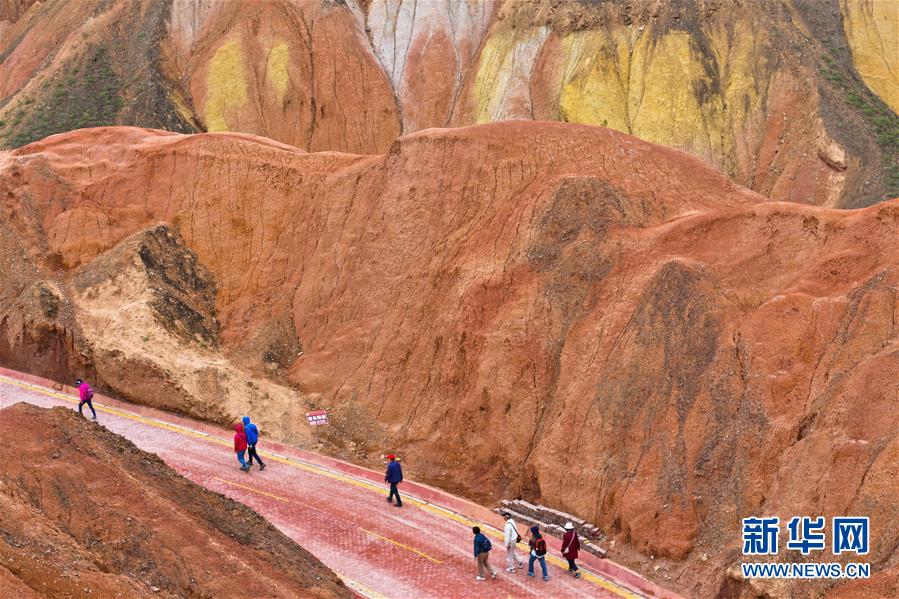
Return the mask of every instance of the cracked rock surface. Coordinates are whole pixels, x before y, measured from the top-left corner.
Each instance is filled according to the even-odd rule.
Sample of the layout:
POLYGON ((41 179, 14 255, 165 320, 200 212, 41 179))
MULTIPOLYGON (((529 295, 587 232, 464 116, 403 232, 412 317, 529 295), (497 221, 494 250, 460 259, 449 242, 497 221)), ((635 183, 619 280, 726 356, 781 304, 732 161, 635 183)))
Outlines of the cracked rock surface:
POLYGON ((692 156, 606 129, 558 123, 509 122, 471 128, 426 131, 397 139, 384 155, 313 153, 243 134, 179 135, 129 127, 72 131, 0 156, 3 255, 17 258, 0 262, 1 356, 28 355, 42 338, 60 370, 88 362, 105 384, 136 402, 159 402, 149 390, 161 371, 176 383, 167 407, 214 420, 248 404, 232 383, 243 379, 266 428, 302 444, 309 441, 301 415, 312 403, 332 411, 326 446, 366 460, 395 447, 413 476, 488 502, 516 495, 594 521, 639 568, 650 554, 659 576, 690 594, 749 591, 727 571, 740 558, 739 519, 750 514, 871 515, 875 590, 895 586, 899 369, 897 341, 899 220, 897 200, 853 212, 771 201, 732 182, 692 156), (163 268, 141 257, 141 246, 173 261, 163 268), (152 331, 147 342, 131 329, 152 331), (97 281, 82 292, 79 280, 97 281))

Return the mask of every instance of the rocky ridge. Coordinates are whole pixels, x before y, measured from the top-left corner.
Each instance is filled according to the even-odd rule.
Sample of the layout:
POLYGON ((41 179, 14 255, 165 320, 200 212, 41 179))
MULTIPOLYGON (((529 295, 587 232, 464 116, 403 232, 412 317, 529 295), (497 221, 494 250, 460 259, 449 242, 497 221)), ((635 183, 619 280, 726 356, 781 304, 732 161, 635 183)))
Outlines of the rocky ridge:
POLYGON ((182 131, 237 131, 262 135, 307 150, 378 154, 386 152, 397 136, 433 127, 462 126, 510 119, 551 120, 604 126, 696 154, 740 183, 776 200, 844 207, 863 206, 899 195, 899 119, 897 113, 897 13, 893 3, 864 0, 725 2, 715 0, 588 2, 577 0, 446 2, 399 0, 289 2, 116 0, 50 1, 0 3, 0 141, 9 148, 79 127, 122 124, 182 131))

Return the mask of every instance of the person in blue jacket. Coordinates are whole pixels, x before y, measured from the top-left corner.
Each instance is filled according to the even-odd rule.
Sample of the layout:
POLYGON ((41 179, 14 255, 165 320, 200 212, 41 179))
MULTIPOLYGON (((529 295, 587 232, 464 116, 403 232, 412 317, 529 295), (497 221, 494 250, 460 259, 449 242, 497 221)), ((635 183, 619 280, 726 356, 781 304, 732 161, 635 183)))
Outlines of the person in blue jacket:
POLYGON ((390 493, 387 499, 388 502, 392 502, 392 498, 396 496, 396 502, 395 507, 402 507, 402 501, 397 486, 403 479, 402 469, 399 463, 396 459, 395 455, 391 454, 387 456, 389 461, 384 480, 390 484, 390 493))
POLYGON ((265 465, 259 456, 256 450, 256 445, 259 438, 259 434, 257 426, 251 422, 250 416, 244 416, 242 420, 244 425, 244 431, 247 437, 248 449, 248 463, 251 468, 254 458, 258 462, 260 471, 265 469, 265 465))
POLYGON ((481 581, 486 579, 486 574, 489 573, 492 578, 496 579, 496 572, 493 570, 488 561, 490 552, 492 545, 488 538, 483 534, 478 526, 474 526, 472 530, 474 534, 474 555, 477 561, 477 569, 476 580, 481 581))

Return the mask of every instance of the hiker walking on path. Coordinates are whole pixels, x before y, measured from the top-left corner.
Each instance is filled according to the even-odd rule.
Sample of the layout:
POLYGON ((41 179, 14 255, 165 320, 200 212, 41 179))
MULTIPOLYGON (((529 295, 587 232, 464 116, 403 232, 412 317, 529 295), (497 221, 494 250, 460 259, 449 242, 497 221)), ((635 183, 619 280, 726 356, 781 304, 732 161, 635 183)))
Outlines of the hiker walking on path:
POLYGON ((524 562, 520 560, 516 552, 517 543, 521 541, 521 537, 517 530, 516 524, 514 521, 510 512, 503 512, 502 514, 506 521, 504 529, 504 544, 506 551, 507 566, 505 571, 513 573, 519 568, 523 567, 524 562))
POLYGON ((544 582, 549 580, 545 557, 547 549, 546 543, 539 531, 539 527, 536 525, 530 528, 531 536, 529 541, 529 545, 531 549, 529 561, 528 576, 534 577, 534 562, 539 560, 542 570, 544 582))
POLYGON ((496 579, 496 573, 489 564, 489 553, 492 548, 490 540, 483 534, 478 526, 474 526, 472 530, 474 534, 474 555, 476 559, 477 569, 476 580, 481 581, 486 579, 486 574, 489 573, 492 578, 496 579))
POLYGON ((248 451, 248 463, 251 468, 254 459, 258 462, 260 471, 265 469, 265 465, 259 456, 256 450, 256 445, 259 438, 259 432, 257 426, 251 420, 249 416, 243 416, 243 428, 247 439, 248 451))
POLYGON ((579 569, 575 562, 578 556, 579 548, 579 540, 576 532, 573 523, 567 522, 564 527, 566 531, 562 540, 562 555, 568 562, 569 572, 577 578, 580 577, 579 569))
POLYGON ((92 420, 97 421, 96 412, 92 404, 92 399, 94 394, 89 384, 81 379, 77 379, 76 384, 78 388, 80 401, 78 407, 79 414, 83 416, 82 408, 84 404, 87 404, 92 413, 92 420))
POLYGON ((242 423, 237 423, 234 427, 236 432, 234 436, 234 449, 237 459, 241 465, 241 470, 248 472, 250 468, 244 457, 245 452, 248 446, 247 439, 242 423))
POLYGON ((389 461, 385 476, 385 482, 388 482, 390 486, 390 492, 387 501, 392 503, 393 496, 397 497, 395 507, 402 507, 402 501, 397 486, 403 479, 402 469, 399 463, 396 459, 395 455, 391 454, 387 456, 389 461))

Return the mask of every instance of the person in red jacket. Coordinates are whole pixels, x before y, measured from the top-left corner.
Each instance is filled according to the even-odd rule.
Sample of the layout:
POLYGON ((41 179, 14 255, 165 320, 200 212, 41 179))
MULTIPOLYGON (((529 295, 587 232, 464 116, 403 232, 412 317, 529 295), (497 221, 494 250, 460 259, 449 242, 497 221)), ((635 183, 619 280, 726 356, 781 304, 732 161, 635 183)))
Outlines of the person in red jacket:
POLYGON ((234 428, 236 432, 234 436, 234 450, 238 460, 241 465, 241 469, 245 472, 249 471, 250 467, 247 463, 244 456, 248 446, 247 438, 242 423, 237 423, 234 428))
POLYGON ((575 562, 578 556, 579 548, 579 540, 572 522, 567 522, 564 527, 566 531, 562 540, 562 556, 567 559, 569 567, 569 572, 573 574, 576 578, 580 577, 579 569, 575 562))

